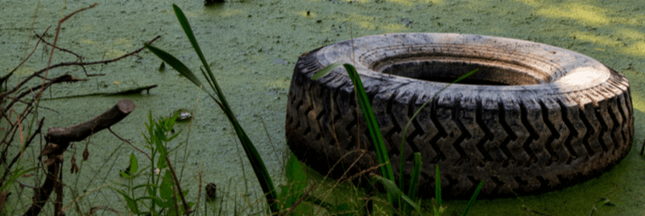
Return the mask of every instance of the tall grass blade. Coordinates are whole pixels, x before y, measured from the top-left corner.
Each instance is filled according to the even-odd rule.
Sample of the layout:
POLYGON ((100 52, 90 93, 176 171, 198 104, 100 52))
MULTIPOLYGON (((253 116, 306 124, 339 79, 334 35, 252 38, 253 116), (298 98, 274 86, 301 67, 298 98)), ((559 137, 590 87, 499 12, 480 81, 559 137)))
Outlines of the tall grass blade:
MULTIPOLYGON (((415 152, 414 155, 414 164, 413 169, 411 174, 409 190, 408 191, 407 196, 414 201, 414 200, 418 200, 416 196, 418 191, 418 183, 420 175, 422 160, 422 156, 420 152, 415 152)), ((409 215, 411 214, 409 206, 405 205, 403 205, 403 211, 404 215, 409 215)), ((402 182, 402 180, 399 181, 402 182)))
POLYGON ((182 75, 195 84, 195 85, 200 86, 202 85, 198 78, 193 74, 191 70, 186 67, 183 63, 176 58, 170 54, 160 49, 149 44, 144 44, 144 46, 154 54, 176 70, 182 75))
POLYGON ((332 70, 336 68, 340 65, 342 65, 342 63, 333 63, 329 65, 315 73, 314 74, 311 78, 311 80, 316 80, 321 78, 332 71, 332 70))
POLYGON ((451 85, 460 81, 470 76, 479 70, 480 69, 476 69, 460 77, 451 83, 451 85))
MULTIPOLYGON (((394 177, 387 153, 378 124, 375 117, 359 76, 355 68, 350 64, 345 63, 343 64, 355 88, 358 97, 358 101, 362 111, 366 119, 368 130, 376 150, 377 156, 380 164, 384 164, 381 168, 382 175, 390 181, 395 182, 394 177)), ((313 75, 311 79, 318 79, 330 72, 342 63, 334 63, 322 69, 313 75)), ((388 201, 397 206, 399 199, 392 200, 392 197, 388 189, 388 201)))
MULTIPOLYGON (((267 201, 272 212, 278 212, 277 199, 277 194, 269 174, 259 154, 251 141, 237 120, 222 92, 209 66, 206 61, 187 20, 180 8, 173 4, 173 8, 178 19, 183 29, 200 59, 206 70, 203 74, 211 87, 218 97, 219 101, 209 93, 209 95, 222 109, 235 130, 236 134, 241 142, 260 184, 265 194, 267 201)), ((193 73, 184 65, 178 60, 168 53, 150 45, 146 45, 146 47, 167 63, 177 70, 186 77, 198 87, 202 85, 193 73)))
POLYGON ((441 186, 440 173, 438 163, 436 166, 435 187, 435 198, 439 207, 440 207, 442 203, 441 192, 441 186))
POLYGON ((376 148, 378 158, 380 163, 385 165, 381 167, 382 175, 391 181, 394 182, 394 178, 391 166, 389 162, 389 157, 384 143, 382 137, 380 130, 369 101, 364 89, 363 85, 357 72, 355 68, 350 64, 343 64, 349 75, 354 85, 357 92, 359 103, 364 114, 368 125, 367 125, 372 139, 376 148))
POLYGON ((473 206, 476 199, 482 187, 483 187, 484 181, 481 181, 468 203, 466 208, 462 216, 466 216, 468 213, 471 207, 473 206))
POLYGON ((393 197, 394 199, 399 200, 401 199, 407 204, 413 208, 421 215, 422 215, 419 205, 418 205, 411 199, 408 196, 404 195, 394 182, 378 175, 372 175, 372 179, 373 179, 381 183, 385 188, 393 197))
POLYGON ((215 87, 214 91, 218 96, 218 97, 225 106, 229 108, 228 103, 223 94, 210 68, 210 67, 205 59, 203 54, 198 44, 190 26, 187 19, 184 14, 182 10, 175 4, 173 4, 173 8, 178 19, 192 46, 199 57, 201 61, 209 75, 209 79, 215 87))
POLYGON ((410 186, 407 195, 414 200, 416 199, 416 195, 418 191, 418 182, 420 175, 422 161, 422 157, 421 153, 415 151, 414 156, 414 164, 413 169, 411 175, 410 186))

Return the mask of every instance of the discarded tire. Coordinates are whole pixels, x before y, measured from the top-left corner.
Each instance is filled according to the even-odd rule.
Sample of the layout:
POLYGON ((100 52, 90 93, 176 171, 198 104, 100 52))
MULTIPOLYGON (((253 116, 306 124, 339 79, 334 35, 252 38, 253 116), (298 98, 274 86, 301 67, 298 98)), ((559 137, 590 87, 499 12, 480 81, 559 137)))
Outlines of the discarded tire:
MULTIPOLYGON (((488 198, 541 193, 571 185, 594 177, 611 168, 628 153, 633 137, 633 112, 628 81, 622 74, 587 56, 568 50, 544 44, 506 38, 476 35, 419 33, 415 34, 389 34, 363 37, 341 42, 314 50, 300 57, 295 67, 288 98, 286 129, 286 135, 290 148, 298 158, 324 175, 329 173, 338 179, 349 168, 348 176, 379 165, 362 113, 357 107, 353 85, 344 69, 340 67, 319 80, 310 79, 315 72, 334 62, 353 63, 358 70, 381 130, 397 180, 401 154, 405 159, 405 176, 409 177, 412 167, 413 152, 421 152, 423 160, 419 189, 421 196, 434 196, 435 165, 439 164, 443 197, 464 198, 471 196, 480 180, 485 182, 479 196, 488 198), (403 153, 399 150, 404 128, 415 111, 448 83, 474 69, 480 70, 459 84, 454 84, 440 93, 419 113, 407 130, 403 153)), ((370 171, 380 174, 379 168, 370 171)))

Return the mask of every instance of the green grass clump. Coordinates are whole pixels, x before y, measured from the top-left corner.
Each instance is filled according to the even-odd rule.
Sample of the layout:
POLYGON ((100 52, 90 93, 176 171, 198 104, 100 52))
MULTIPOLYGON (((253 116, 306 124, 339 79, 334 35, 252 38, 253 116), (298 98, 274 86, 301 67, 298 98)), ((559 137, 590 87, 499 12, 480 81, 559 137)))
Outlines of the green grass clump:
POLYGON ((139 169, 139 159, 132 152, 129 158, 129 167, 125 170, 120 172, 120 176, 127 179, 127 184, 113 183, 126 189, 124 190, 113 187, 110 188, 123 196, 128 208, 133 214, 140 215, 181 215, 191 211, 190 209, 195 203, 185 201, 184 197, 188 194, 188 191, 179 191, 180 185, 176 178, 176 174, 172 168, 168 156, 169 154, 180 147, 184 143, 181 143, 173 149, 168 149, 168 143, 172 141, 178 136, 180 132, 172 134, 174 124, 179 114, 169 118, 160 118, 155 121, 149 113, 149 121, 146 125, 148 134, 142 134, 146 140, 146 147, 151 154, 144 153, 150 161, 150 171, 146 183, 142 184, 134 185, 135 179, 144 175, 141 175, 147 167, 139 169), (156 174, 165 173, 160 176, 156 174), (141 194, 145 194, 142 196, 136 196, 141 194), (185 204, 182 209, 182 204, 185 204), (142 193, 138 191, 145 191, 142 193))

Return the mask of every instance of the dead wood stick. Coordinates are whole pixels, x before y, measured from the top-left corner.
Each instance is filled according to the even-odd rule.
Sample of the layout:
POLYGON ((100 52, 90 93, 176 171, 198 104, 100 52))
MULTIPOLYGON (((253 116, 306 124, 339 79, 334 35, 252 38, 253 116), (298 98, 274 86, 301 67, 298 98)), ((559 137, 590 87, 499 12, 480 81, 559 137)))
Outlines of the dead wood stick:
MULTIPOLYGON (((131 101, 126 99, 122 99, 114 106, 112 108, 89 121, 65 128, 52 127, 48 129, 48 132, 45 138, 48 143, 60 144, 65 143, 81 141, 87 137, 111 126, 117 123, 124 118, 134 110, 135 104, 131 101)), ((44 151, 42 155, 46 155, 44 151)))
POLYGON ((105 112, 86 122, 64 128, 53 127, 48 129, 48 133, 45 136, 47 143, 40 156, 47 155, 48 159, 44 162, 47 166, 47 177, 42 186, 38 188, 34 195, 32 205, 24 215, 27 216, 34 216, 39 214, 57 184, 60 184, 58 178, 60 169, 63 159, 63 154, 71 142, 81 141, 86 138, 104 129, 108 128, 117 123, 131 113, 135 109, 135 104, 131 101, 126 99, 122 99, 114 106, 105 112))

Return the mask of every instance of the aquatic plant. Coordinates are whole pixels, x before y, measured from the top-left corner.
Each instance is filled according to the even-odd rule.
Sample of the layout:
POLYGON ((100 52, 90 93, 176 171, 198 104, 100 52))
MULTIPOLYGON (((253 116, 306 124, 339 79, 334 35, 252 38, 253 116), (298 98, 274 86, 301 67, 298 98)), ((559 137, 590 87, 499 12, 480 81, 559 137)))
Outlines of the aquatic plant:
POLYGON ((133 213, 139 215, 181 215, 192 211, 190 208, 196 204, 192 202, 186 202, 185 197, 188 192, 187 190, 182 191, 179 180, 176 178, 176 174, 169 159, 168 155, 186 143, 181 143, 173 149, 168 149, 168 143, 174 140, 181 132, 172 133, 174 125, 180 113, 177 113, 171 117, 153 119, 150 112, 148 118, 149 122, 145 124, 147 134, 142 134, 146 140, 146 144, 145 148, 149 150, 150 155, 140 150, 150 161, 150 172, 146 182, 138 185, 134 185, 135 178, 140 177, 145 169, 138 170, 138 158, 132 153, 129 158, 129 166, 125 171, 120 171, 120 175, 128 180, 127 184, 113 183, 125 187, 125 191, 111 186, 111 188, 122 196, 126 202, 128 209, 133 213), (144 190, 143 196, 136 196, 140 193, 134 193, 139 190, 144 190), (179 208, 180 204, 185 208, 179 208))
MULTIPOLYGON (((204 56, 198 44, 187 20, 183 12, 177 5, 173 4, 173 8, 178 19, 183 29, 196 53, 199 57, 204 67, 205 71, 201 68, 200 69, 208 84, 217 97, 216 99, 210 91, 208 94, 220 107, 224 112, 234 129, 239 140, 240 141, 264 192, 266 200, 271 212, 276 213, 280 213, 280 208, 278 204, 279 197, 275 188, 272 180, 261 157, 257 151, 254 145, 238 121, 221 90, 209 65, 206 61, 204 56)), ((189 69, 179 60, 170 54, 149 44, 145 44, 145 47, 197 86, 200 87, 204 85, 201 82, 190 69, 189 69)), ((303 188, 296 188, 293 190, 298 191, 303 188)), ((297 184, 300 186, 305 187, 301 184, 297 184)), ((290 207, 286 205, 282 207, 290 207)))

